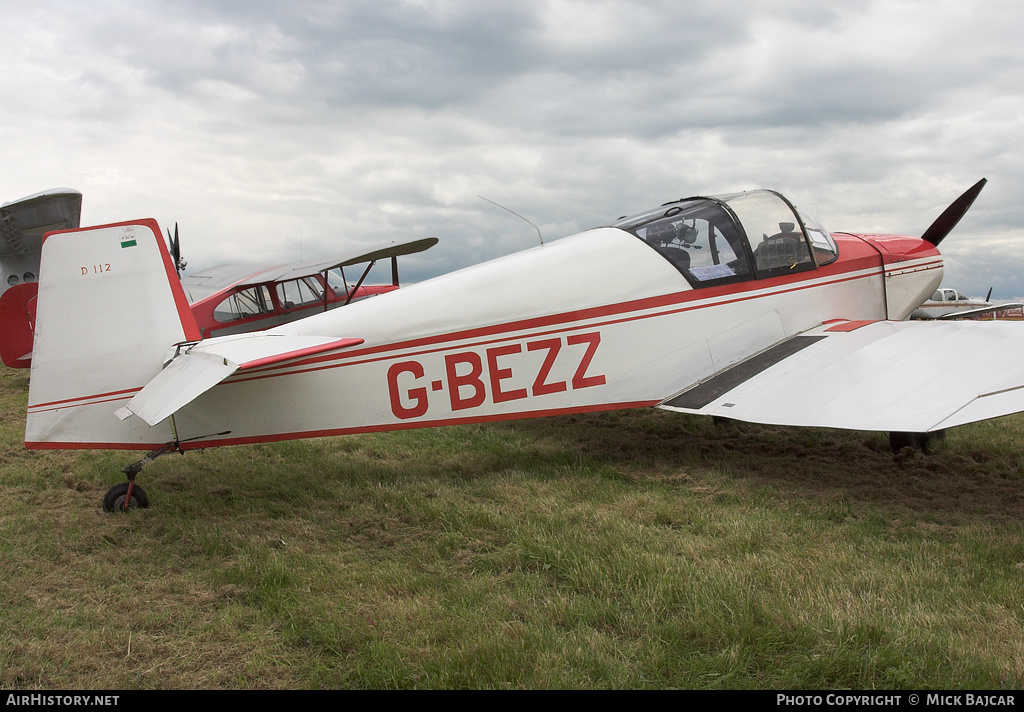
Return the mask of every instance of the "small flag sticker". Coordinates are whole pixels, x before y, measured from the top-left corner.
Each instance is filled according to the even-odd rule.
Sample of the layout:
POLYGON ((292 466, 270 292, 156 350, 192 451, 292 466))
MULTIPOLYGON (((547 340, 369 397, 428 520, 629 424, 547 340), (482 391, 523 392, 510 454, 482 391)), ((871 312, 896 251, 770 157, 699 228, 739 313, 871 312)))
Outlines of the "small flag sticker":
POLYGON ((121 247, 126 248, 133 247, 137 245, 134 233, 134 228, 130 226, 124 228, 124 233, 121 238, 121 247))

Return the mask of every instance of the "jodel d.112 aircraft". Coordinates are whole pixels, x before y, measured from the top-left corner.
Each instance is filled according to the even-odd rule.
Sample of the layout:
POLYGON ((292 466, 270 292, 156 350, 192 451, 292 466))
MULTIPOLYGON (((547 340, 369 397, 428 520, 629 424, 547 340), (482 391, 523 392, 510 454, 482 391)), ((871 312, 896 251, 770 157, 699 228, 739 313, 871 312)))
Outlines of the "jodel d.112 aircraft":
POLYGON ((143 463, 161 454, 217 446, 648 406, 762 423, 890 432, 895 444, 918 443, 944 428, 1024 410, 1024 325, 1005 322, 912 322, 905 319, 941 282, 943 261, 937 247, 979 194, 983 179, 952 204, 921 237, 830 233, 780 194, 766 190, 679 200, 592 230, 255 334, 202 339, 156 223, 148 220, 51 233, 44 244, 26 432, 28 448, 114 448, 151 450, 103 500, 106 510, 144 506, 147 498, 133 482, 143 463), (994 365, 948 378, 948 362, 969 359, 994 365))

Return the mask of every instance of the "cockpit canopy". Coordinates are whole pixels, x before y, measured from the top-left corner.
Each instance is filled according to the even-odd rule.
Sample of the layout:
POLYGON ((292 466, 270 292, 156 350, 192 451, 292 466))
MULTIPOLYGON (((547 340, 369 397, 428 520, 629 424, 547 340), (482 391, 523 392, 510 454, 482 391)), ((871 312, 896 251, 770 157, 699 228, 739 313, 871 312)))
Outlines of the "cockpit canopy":
POLYGON ((760 278, 773 277, 815 268, 833 261, 839 256, 836 244, 829 233, 809 215, 773 191, 760 190, 713 197, 696 197, 665 204, 653 210, 621 219, 612 225, 633 234, 671 261, 695 288, 760 278))

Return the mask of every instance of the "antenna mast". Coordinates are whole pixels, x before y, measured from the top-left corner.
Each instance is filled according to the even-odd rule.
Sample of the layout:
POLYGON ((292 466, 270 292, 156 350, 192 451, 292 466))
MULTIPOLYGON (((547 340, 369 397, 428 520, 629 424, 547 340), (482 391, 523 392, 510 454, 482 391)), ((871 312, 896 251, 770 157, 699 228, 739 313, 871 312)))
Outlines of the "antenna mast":
POLYGON ((476 196, 520 218, 532 226, 537 230, 541 245, 544 245, 542 236, 539 227, 526 218, 512 210, 497 203, 479 194, 476 196))

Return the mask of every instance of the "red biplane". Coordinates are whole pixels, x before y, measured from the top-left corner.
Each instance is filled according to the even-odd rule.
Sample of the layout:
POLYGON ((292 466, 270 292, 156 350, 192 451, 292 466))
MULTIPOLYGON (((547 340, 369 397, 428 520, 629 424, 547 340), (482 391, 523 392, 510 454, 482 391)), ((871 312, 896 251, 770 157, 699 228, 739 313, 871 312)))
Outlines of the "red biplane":
MULTIPOLYGON (((249 264, 229 264, 211 268, 180 278, 195 321, 204 338, 262 330, 397 289, 399 285, 397 258, 426 250, 439 241, 432 237, 401 242, 391 242, 349 251, 331 258, 276 266, 256 266, 249 264), (377 284, 363 284, 374 265, 381 260, 391 260, 390 282, 377 284), (366 265, 353 282, 345 275, 345 268, 366 265)), ((0 298, 0 358, 9 368, 27 368, 31 367, 38 283, 19 284, 0 298)), ((180 255, 179 239, 176 228, 174 236, 168 234, 171 260, 177 272, 185 267, 180 255)))
MULTIPOLYGON (((392 291, 399 288, 398 257, 423 251, 436 244, 439 239, 431 237, 409 241, 388 243, 352 251, 326 259, 269 267, 256 267, 244 264, 228 264, 201 271, 181 279, 194 317, 203 338, 207 338, 267 329, 360 300, 392 291), (380 260, 391 260, 391 279, 389 283, 363 284, 374 265, 380 260), (360 274, 347 276, 344 268, 365 265, 360 274)), ((172 239, 172 250, 177 241, 172 239)))

